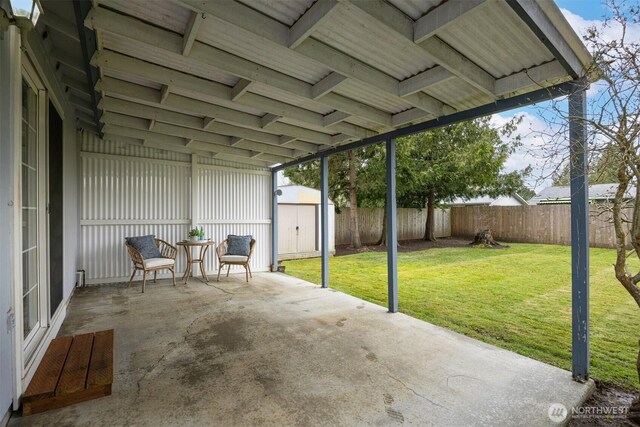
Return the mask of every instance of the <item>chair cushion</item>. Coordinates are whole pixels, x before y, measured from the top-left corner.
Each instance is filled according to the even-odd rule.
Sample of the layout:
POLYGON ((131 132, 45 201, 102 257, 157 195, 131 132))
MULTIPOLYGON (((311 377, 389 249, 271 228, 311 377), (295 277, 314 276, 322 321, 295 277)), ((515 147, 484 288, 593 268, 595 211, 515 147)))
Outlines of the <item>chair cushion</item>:
POLYGON ((129 244, 139 252, 143 259, 159 258, 161 255, 160 251, 155 242, 155 235, 144 235, 146 236, 128 237, 125 238, 128 244, 129 244))
POLYGON ((252 239, 252 236, 244 236, 228 235, 227 241, 228 245, 227 250, 227 255, 236 255, 249 256, 250 248, 250 243, 252 239))
POLYGON ((168 267, 174 265, 175 261, 172 259, 159 257, 157 258, 144 259, 144 267, 147 268, 154 268, 164 266, 168 267))
POLYGON ((248 256, 236 255, 224 255, 219 258, 223 262, 245 262, 248 260, 248 256))

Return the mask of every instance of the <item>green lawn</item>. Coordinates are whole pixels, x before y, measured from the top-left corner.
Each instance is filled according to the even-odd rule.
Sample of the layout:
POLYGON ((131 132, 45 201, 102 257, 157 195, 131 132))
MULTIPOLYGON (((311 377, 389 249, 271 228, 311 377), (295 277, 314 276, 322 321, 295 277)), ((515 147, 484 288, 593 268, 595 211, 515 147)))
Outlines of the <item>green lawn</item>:
MULTIPOLYGON (((466 248, 433 249, 399 254, 399 306, 401 312, 536 359, 570 370, 571 358, 571 279, 570 246, 514 244, 507 250, 493 250, 466 248)), ((632 299, 615 279, 612 267, 616 251, 605 249, 592 249, 590 258, 591 278, 591 372, 593 377, 629 388, 640 389, 635 368, 640 330, 640 311, 632 299)), ((386 307, 386 253, 368 253, 330 258, 330 287, 386 307)), ((318 258, 285 262, 287 273, 316 284, 320 283, 320 264, 318 258)))

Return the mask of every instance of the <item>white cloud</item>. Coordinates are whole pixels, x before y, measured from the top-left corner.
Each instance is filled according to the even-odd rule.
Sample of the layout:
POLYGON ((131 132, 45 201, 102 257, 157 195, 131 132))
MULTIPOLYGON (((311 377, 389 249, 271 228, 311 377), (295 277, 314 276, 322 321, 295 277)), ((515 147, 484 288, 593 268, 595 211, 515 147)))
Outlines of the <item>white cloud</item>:
MULTIPOLYGON (((491 124, 499 128, 516 116, 521 116, 522 119, 513 135, 521 135, 521 144, 507 160, 502 171, 506 173, 524 169, 530 165, 533 169, 530 177, 526 180, 526 184, 537 192, 551 184, 551 175, 556 169, 558 161, 554 159, 549 159, 549 154, 554 151, 550 145, 553 138, 543 136, 557 133, 560 129, 558 125, 548 123, 538 115, 527 112, 511 113, 507 112, 493 115, 491 119, 491 124)), ((563 153, 560 153, 558 157, 562 157, 563 153)))
MULTIPOLYGON (((623 32, 623 28, 620 24, 612 22, 605 26, 603 26, 604 22, 603 20, 588 20, 566 9, 561 9, 561 11, 574 30, 581 38, 586 35, 589 29, 594 27, 600 31, 604 40, 609 41, 621 39, 623 32)), ((626 35, 625 39, 629 42, 640 42, 640 24, 633 24, 629 23, 626 29, 626 35)))

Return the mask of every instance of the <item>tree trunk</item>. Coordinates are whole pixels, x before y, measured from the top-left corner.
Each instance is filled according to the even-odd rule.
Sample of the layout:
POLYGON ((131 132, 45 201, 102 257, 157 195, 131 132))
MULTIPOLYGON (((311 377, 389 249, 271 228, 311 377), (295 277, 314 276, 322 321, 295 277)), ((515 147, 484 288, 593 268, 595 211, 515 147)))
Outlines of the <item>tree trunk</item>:
POLYGON ((356 249, 361 247, 361 242, 359 232, 357 203, 356 184, 356 153, 352 149, 349 153, 349 176, 350 198, 350 234, 351 246, 356 249))
POLYGON ((386 199, 383 211, 382 226, 382 230, 381 235, 379 239, 376 243, 376 245, 383 246, 385 246, 387 242, 387 208, 386 199))
POLYGON ((434 230, 435 226, 435 193, 434 189, 429 189, 427 201, 427 216, 425 226, 425 232, 422 240, 429 241, 436 241, 434 230))

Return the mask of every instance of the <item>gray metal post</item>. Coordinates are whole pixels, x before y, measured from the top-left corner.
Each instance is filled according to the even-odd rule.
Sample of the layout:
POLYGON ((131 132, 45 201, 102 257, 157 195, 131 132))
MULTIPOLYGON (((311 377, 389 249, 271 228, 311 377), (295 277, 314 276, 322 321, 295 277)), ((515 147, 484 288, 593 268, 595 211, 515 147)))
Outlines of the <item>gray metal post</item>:
POLYGON ((574 380, 585 381, 589 378, 589 223, 588 180, 586 171, 587 153, 587 146, 586 129, 582 120, 586 115, 586 87, 583 86, 569 95, 569 129, 570 151, 571 223, 572 268, 572 371, 574 380))
POLYGON ((391 138, 386 140, 386 177, 387 191, 386 198, 387 220, 387 253, 388 275, 388 304, 389 312, 394 313, 398 311, 398 290, 397 267, 397 231, 396 208, 396 159, 395 140, 391 138))
POLYGON ((277 189, 278 191, 277 174, 278 172, 274 170, 272 173, 272 207, 271 230, 272 244, 271 271, 277 271, 278 263, 278 200, 277 189))
POLYGON ((329 226, 328 195, 328 156, 322 156, 320 160, 321 170, 321 249, 322 253, 321 260, 322 286, 324 288, 328 288, 329 284, 329 226))

